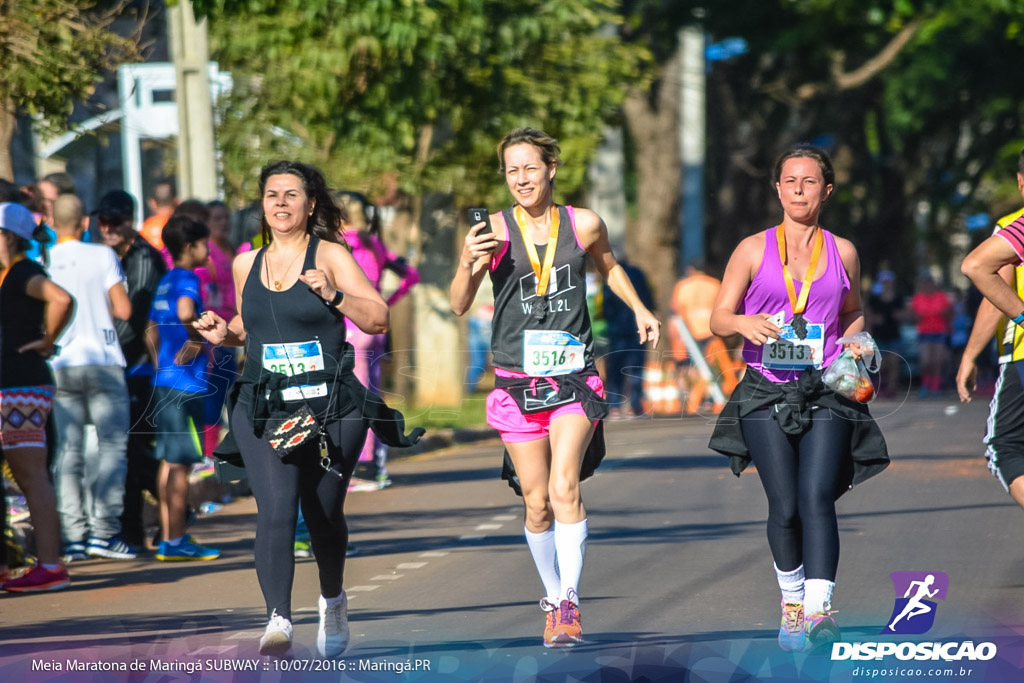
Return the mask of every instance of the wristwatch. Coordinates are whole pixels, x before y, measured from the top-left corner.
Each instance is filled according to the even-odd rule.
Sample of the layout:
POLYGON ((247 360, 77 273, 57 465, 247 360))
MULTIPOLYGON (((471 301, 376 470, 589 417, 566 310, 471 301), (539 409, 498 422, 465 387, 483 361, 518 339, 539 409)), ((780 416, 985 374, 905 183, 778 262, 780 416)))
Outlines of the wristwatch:
POLYGON ((1023 311, 1015 317, 1010 319, 1014 324, 1019 326, 1024 324, 1024 311, 1023 311))
MULTIPOLYGON (((335 296, 328 302, 327 302, 330 307, 334 308, 340 305, 344 297, 343 291, 337 290, 335 296)), ((1024 314, 1021 315, 1024 316, 1024 314)), ((1024 317, 1021 318, 1024 319, 1024 317)))

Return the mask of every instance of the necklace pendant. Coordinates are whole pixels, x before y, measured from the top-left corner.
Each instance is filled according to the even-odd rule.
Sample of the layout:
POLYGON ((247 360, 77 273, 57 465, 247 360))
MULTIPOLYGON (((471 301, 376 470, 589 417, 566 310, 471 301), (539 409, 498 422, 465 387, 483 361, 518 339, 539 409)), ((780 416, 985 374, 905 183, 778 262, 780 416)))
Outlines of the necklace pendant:
POLYGON ((280 291, 282 287, 281 282, 276 280, 273 282, 275 290, 280 291))

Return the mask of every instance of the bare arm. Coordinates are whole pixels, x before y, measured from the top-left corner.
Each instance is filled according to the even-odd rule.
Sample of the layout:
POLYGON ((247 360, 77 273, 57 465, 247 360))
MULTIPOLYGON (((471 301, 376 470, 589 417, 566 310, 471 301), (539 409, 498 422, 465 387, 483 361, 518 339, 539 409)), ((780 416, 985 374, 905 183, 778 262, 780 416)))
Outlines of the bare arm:
POLYGON ((764 250, 764 232, 745 238, 737 247, 730 258, 714 304, 710 320, 710 330, 717 335, 725 338, 739 333, 746 339, 756 345, 763 345, 769 338, 778 339, 781 329, 767 320, 772 316, 766 312, 753 315, 737 314, 744 296, 759 266, 764 250))
POLYGON ((131 302, 127 295, 127 291, 123 282, 111 286, 108 291, 108 299, 110 306, 111 315, 115 318, 122 320, 129 320, 132 311, 131 302))
POLYGON ((499 243, 499 231, 507 241, 507 229, 500 213, 491 217, 492 228, 495 232, 491 234, 480 232, 486 224, 482 222, 471 227, 464 241, 455 276, 450 287, 450 304, 453 312, 459 316, 465 314, 471 306, 482 281, 488 271, 491 259, 499 243))
POLYGON ((836 238, 837 247, 851 286, 840 312, 840 328, 843 332, 843 337, 863 330, 865 326, 864 315, 860 289, 860 269, 859 258, 855 248, 848 240, 836 238))
POLYGON ((53 353, 55 341, 61 334, 71 319, 74 311, 74 299, 68 292, 52 281, 42 275, 35 275, 29 279, 26 285, 26 294, 45 303, 45 313, 44 318, 45 330, 42 338, 24 345, 19 349, 19 353, 30 351, 35 351, 46 359, 53 353))
MULTIPOLYGON (((964 349, 956 376, 955 383, 957 392, 961 401, 970 402, 972 394, 976 387, 977 367, 975 361, 991 340, 997 329, 999 322, 1003 317, 1002 313, 987 299, 983 299, 980 305, 969 337, 964 349)), ((1000 275, 1009 286, 1013 281, 1015 269, 1011 266, 1005 266, 998 271, 1000 275)))
POLYGON ((351 321, 366 334, 381 334, 389 330, 389 313, 387 305, 347 249, 340 245, 323 242, 317 254, 317 269, 307 271, 298 278, 324 300, 330 303, 339 289, 344 295, 336 309, 351 321))
POLYGON ((595 212, 585 209, 575 210, 577 232, 583 245, 594 261, 596 267, 612 291, 630 307, 636 318, 638 335, 641 343, 651 342, 655 348, 660 338, 660 321, 646 308, 636 291, 625 270, 616 260, 611 250, 606 224, 595 212))
POLYGON ((987 299, 1008 318, 1013 319, 1024 311, 1024 302, 998 273, 1004 266, 1017 264, 1020 260, 1017 254, 1007 241, 997 234, 987 239, 966 256, 961 266, 961 272, 973 282, 987 299))

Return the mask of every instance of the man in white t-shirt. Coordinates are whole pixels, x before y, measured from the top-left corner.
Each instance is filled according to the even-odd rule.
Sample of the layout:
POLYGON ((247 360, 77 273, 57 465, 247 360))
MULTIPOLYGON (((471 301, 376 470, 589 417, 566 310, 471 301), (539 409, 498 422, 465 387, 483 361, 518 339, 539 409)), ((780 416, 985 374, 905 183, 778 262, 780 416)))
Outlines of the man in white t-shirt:
POLYGON ((129 397, 124 377, 125 360, 115 329, 113 318, 127 319, 132 311, 119 258, 111 247, 79 241, 88 221, 81 202, 75 195, 61 195, 54 204, 54 225, 59 241, 51 251, 50 273, 52 280, 66 289, 77 300, 74 317, 61 338, 62 352, 51 361, 57 383, 54 412, 58 436, 58 452, 54 467, 67 559, 80 560, 89 556, 116 559, 135 559, 136 551, 121 540, 121 525, 127 464, 126 453, 130 411, 129 397), (84 448, 84 425, 94 424, 99 448, 94 451, 84 448))

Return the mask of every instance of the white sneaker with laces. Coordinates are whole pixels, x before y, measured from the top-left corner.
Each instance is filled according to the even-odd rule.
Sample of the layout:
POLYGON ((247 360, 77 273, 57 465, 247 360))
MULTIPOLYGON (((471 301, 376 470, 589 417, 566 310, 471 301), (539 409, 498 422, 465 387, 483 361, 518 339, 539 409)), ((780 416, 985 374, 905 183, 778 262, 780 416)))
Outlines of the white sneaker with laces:
POLYGON ((278 615, 275 610, 270 619, 265 632, 260 641, 259 651, 261 655, 283 656, 291 647, 293 635, 293 627, 291 621, 278 615))
POLYGON ((320 616, 317 640, 317 648, 320 656, 327 658, 339 656, 346 649, 349 642, 350 636, 347 614, 347 596, 343 590, 338 597, 329 601, 321 595, 319 599, 319 612, 320 616))

